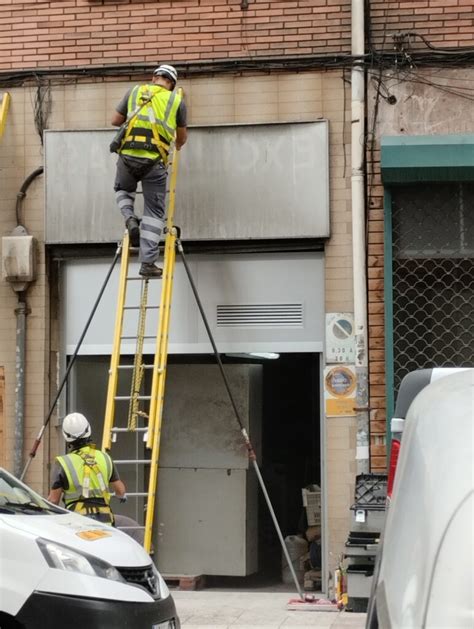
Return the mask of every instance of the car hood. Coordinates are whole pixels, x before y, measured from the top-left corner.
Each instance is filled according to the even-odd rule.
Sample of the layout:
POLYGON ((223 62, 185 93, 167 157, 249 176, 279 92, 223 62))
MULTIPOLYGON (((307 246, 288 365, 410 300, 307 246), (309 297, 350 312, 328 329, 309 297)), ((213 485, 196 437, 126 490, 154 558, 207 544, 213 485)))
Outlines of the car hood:
POLYGON ((25 533, 35 537, 39 537, 98 557, 114 566, 127 567, 134 567, 145 566, 151 564, 151 558, 140 545, 129 536, 117 529, 73 513, 50 515, 0 515, 1 522, 17 530, 19 534, 25 533))

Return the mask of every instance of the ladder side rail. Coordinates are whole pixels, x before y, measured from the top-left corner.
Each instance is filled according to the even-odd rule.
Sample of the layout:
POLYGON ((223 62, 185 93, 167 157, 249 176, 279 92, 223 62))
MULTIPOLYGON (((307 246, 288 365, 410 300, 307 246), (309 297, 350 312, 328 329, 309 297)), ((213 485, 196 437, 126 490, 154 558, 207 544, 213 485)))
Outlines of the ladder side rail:
POLYGON ((120 359, 121 340, 127 287, 127 279, 129 263, 129 236, 127 231, 124 236, 122 248, 122 255, 119 280, 119 289, 118 293, 113 345, 109 373, 106 406, 104 421, 102 448, 110 451, 112 442, 112 428, 114 423, 115 407, 115 399, 118 383, 118 367, 120 359))
POLYGON ((2 99, 0 106, 0 138, 2 137, 6 123, 7 116, 9 109, 11 97, 9 92, 5 92, 2 99))
MULTIPOLYGON (((153 368, 152 387, 151 400, 149 410, 149 428, 147 442, 147 448, 152 448, 154 429, 154 422, 157 414, 156 407, 158 402, 157 398, 154 394, 158 389, 158 382, 160 375, 161 365, 162 347, 165 336, 165 330, 164 325, 167 320, 163 315, 166 308, 167 291, 165 290, 168 282, 169 273, 167 270, 166 264, 170 254, 169 244, 172 237, 173 225, 175 206, 175 197, 177 176, 179 163, 179 152, 174 148, 173 152, 172 167, 170 182, 169 200, 166 226, 167 234, 165 241, 164 268, 162 289, 160 301, 158 329, 156 340, 156 345, 153 368)), ((175 236, 172 242, 173 254, 175 246, 175 236)), ((167 353, 167 341, 163 350, 167 353)), ((174 267, 173 266, 171 277, 173 279, 174 267)))
MULTIPOLYGON (((168 334, 170 318, 173 281, 173 274, 176 256, 175 249, 176 236, 170 232, 167 237, 168 243, 166 271, 168 278, 167 285, 162 288, 166 293, 163 316, 164 322, 164 328, 160 350, 160 370, 157 374, 157 392, 152 391, 152 400, 155 400, 154 416, 150 416, 153 428, 152 456, 150 466, 149 489, 146 514, 144 547, 148 553, 151 549, 153 524, 157 491, 159 461, 161 438, 161 433, 166 377, 167 354, 169 333, 168 334)), ((147 438, 150 438, 150 430, 147 438)))
POLYGON ((154 364, 149 419, 149 428, 147 442, 147 447, 152 449, 152 453, 149 476, 148 497, 145 524, 145 530, 144 547, 147 552, 151 552, 153 526, 158 476, 158 464, 160 451, 161 433, 161 425, 163 409, 169 334, 170 315, 176 253, 176 230, 173 226, 177 175, 179 163, 179 153, 175 148, 173 152, 173 160, 170 184, 170 191, 167 221, 167 234, 165 242, 164 273, 160 306, 160 313, 154 364))

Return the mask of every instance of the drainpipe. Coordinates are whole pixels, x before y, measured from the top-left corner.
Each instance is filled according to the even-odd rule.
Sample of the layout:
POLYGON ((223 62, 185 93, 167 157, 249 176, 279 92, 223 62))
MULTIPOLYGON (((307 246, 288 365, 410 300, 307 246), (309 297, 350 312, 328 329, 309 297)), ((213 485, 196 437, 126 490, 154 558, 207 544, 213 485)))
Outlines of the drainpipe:
POLYGON ((10 235, 2 238, 2 274, 4 279, 9 282, 13 290, 18 296, 18 304, 15 310, 16 318, 15 378, 15 408, 13 469, 15 476, 20 477, 23 467, 24 425, 25 405, 26 338, 26 317, 29 311, 27 306, 26 297, 27 289, 34 280, 36 272, 35 267, 36 244, 33 237, 29 235, 26 229, 22 224, 22 202, 26 196, 27 190, 36 177, 43 173, 43 168, 41 167, 31 173, 24 181, 17 195, 16 208, 16 219, 17 225, 10 235))
MULTIPOLYGON (((354 317, 356 348, 355 364, 357 385, 356 394, 357 438, 357 473, 367 473, 369 469, 369 421, 368 398, 368 355, 367 332, 367 290, 366 245, 365 186, 364 166, 365 162, 365 77, 363 61, 355 59, 353 63, 351 75, 351 81, 352 163, 351 190, 352 194, 353 264, 354 317)), ((352 0, 352 53, 354 57, 362 58, 365 53, 364 0, 352 0)))
POLYGON ((25 388, 25 368, 26 346, 26 322, 27 308, 25 292, 23 291, 18 293, 18 306, 15 310, 16 318, 16 342, 15 365, 15 416, 14 439, 14 472, 15 476, 19 477, 22 471, 23 459, 24 428, 25 388))

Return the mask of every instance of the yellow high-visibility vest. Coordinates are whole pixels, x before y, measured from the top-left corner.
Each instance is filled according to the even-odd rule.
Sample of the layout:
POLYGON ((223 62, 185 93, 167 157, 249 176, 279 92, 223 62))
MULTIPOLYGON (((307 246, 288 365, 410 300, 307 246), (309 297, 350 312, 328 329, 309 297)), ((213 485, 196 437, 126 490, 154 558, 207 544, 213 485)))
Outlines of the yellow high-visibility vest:
POLYGON ((108 489, 109 480, 112 474, 113 466, 111 457, 105 452, 96 449, 92 446, 86 446, 69 454, 56 457, 57 460, 64 472, 68 481, 68 489, 64 490, 64 500, 66 507, 72 503, 90 498, 102 498, 108 506, 110 502, 110 493, 108 489))
POLYGON ((160 156, 165 166, 167 162, 170 146, 175 137, 177 124, 176 119, 178 109, 182 99, 177 90, 170 91, 159 85, 138 85, 133 88, 128 101, 128 112, 134 111, 137 106, 151 98, 150 102, 143 107, 131 122, 128 128, 122 145, 119 151, 120 154, 140 158, 145 158, 155 160, 160 156))

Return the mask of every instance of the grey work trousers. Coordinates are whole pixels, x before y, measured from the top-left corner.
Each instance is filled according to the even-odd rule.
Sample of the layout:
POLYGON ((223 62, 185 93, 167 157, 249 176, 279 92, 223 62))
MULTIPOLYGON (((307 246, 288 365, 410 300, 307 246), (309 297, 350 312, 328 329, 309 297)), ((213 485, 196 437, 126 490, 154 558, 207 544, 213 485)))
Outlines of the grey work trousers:
POLYGON ((148 160, 119 155, 118 159, 114 189, 116 194, 116 202, 126 222, 131 217, 136 217, 134 210, 134 204, 138 182, 141 181, 144 199, 144 211, 140 226, 140 262, 152 263, 157 260, 159 253, 159 245, 165 226, 165 206, 167 171, 160 159, 153 164, 148 160))

